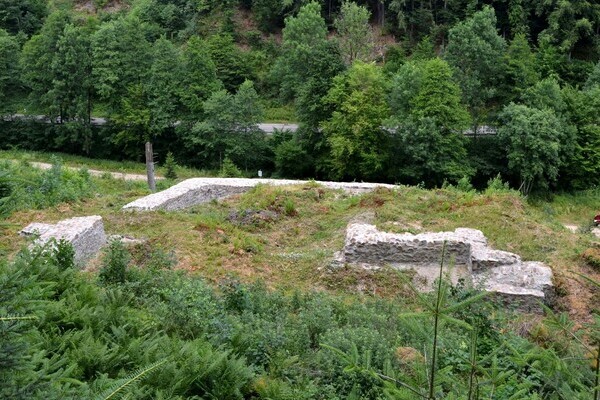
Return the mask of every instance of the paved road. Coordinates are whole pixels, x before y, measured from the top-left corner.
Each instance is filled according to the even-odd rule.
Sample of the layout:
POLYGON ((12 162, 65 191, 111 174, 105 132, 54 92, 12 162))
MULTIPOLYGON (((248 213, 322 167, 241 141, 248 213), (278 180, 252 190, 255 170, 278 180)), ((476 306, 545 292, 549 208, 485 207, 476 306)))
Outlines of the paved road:
MULTIPOLYGON (((267 134, 273 134, 276 130, 280 131, 284 130, 286 131, 295 132, 298 128, 297 124, 264 123, 259 123, 258 127, 267 134)), ((9 121, 19 119, 33 119, 38 121, 50 123, 50 119, 46 116, 42 115, 35 115, 15 114, 11 114, 13 115, 4 116, 4 120, 9 121)), ((106 118, 94 117, 91 120, 92 125, 96 125, 100 126, 108 123, 108 120, 106 118)))

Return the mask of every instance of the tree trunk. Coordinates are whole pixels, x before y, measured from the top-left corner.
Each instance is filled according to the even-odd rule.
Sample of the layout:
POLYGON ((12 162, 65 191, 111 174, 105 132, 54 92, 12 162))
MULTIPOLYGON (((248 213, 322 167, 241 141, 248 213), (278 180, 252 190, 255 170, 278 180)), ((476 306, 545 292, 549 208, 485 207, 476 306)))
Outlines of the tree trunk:
POLYGON ((149 140, 145 145, 145 155, 146 163, 147 177, 148 185, 151 191, 154 192, 156 191, 156 188, 154 172, 153 149, 152 144, 149 140))

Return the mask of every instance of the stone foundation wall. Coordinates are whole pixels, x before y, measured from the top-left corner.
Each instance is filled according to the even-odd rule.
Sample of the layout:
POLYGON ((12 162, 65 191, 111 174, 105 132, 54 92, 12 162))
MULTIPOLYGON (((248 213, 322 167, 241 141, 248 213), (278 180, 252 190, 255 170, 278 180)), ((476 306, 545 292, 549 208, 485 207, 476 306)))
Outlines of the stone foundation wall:
POLYGON ((93 257, 105 244, 107 239, 105 234, 103 222, 101 216, 90 216, 86 217, 78 217, 60 221, 55 224, 33 223, 21 230, 20 235, 28 237, 35 237, 33 245, 45 245, 52 239, 59 240, 63 239, 72 244, 75 254, 75 262, 80 264, 93 257))
MULTIPOLYGON (((215 199, 220 199, 247 191, 259 184, 266 184, 279 186, 290 185, 307 184, 307 181, 291 180, 265 179, 225 178, 193 178, 181 182, 163 191, 140 198, 124 206, 123 210, 133 211, 170 210, 178 210, 188 208, 195 205, 205 203, 215 199)), ((362 193, 373 190, 378 187, 395 188, 396 186, 387 184, 352 182, 348 183, 340 182, 314 182, 327 188, 344 190, 350 193, 362 193)))
POLYGON ((416 235, 408 233, 398 234, 378 231, 374 225, 358 223, 348 225, 344 249, 339 254, 336 264, 348 264, 370 269, 386 266, 403 270, 414 270, 419 281, 414 283, 425 282, 416 286, 425 291, 433 289, 432 284, 439 276, 439 269, 443 247, 446 242, 444 265, 444 272, 449 272, 451 281, 455 283, 461 278, 478 288, 495 294, 497 299, 511 304, 514 308, 527 312, 542 312, 540 301, 550 304, 553 300, 552 270, 541 262, 522 262, 520 257, 515 254, 490 248, 485 237, 481 231, 461 227, 452 232, 427 233, 416 235))

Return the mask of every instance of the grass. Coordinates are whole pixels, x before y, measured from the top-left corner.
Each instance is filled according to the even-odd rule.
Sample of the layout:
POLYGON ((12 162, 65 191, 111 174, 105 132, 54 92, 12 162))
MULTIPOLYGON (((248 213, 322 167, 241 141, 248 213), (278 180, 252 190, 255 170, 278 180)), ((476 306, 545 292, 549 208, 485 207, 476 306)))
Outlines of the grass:
MULTIPOLYGON (((583 273, 600 281, 600 272, 588 266, 581 256, 597 240, 589 234, 572 234, 561 225, 584 215, 595 215, 591 210, 600 209, 599 197, 592 191, 571 195, 556 195, 552 202, 535 202, 531 204, 514 192, 466 193, 453 189, 426 190, 414 187, 401 187, 395 191, 384 189, 358 196, 322 188, 312 183, 290 187, 259 186, 244 194, 175 212, 162 211, 138 213, 121 212, 123 205, 149 193, 144 183, 107 178, 92 178, 96 195, 71 203, 64 203, 42 210, 25 210, 14 213, 6 222, 10 224, 0 239, 0 246, 7 252, 14 253, 26 242, 17 235, 19 229, 31 222, 53 222, 74 216, 99 215, 103 217, 107 234, 118 234, 147 239, 151 243, 175 252, 179 268, 217 283, 233 275, 245 283, 261 279, 270 287, 288 290, 322 290, 353 296, 357 293, 370 296, 394 297, 405 292, 401 281, 394 272, 384 270, 375 272, 328 268, 334 253, 343 247, 345 228, 350 221, 361 220, 374 223, 384 230, 418 233, 429 231, 446 231, 461 227, 481 229, 494 248, 519 253, 524 260, 536 260, 545 262, 552 266, 559 289, 566 295, 560 299, 560 306, 570 311, 575 318, 587 318, 594 294, 591 290, 572 278, 572 271, 583 273), (274 212, 274 218, 244 222, 234 217, 247 210, 274 212)), ((64 161, 67 165, 76 160, 90 167, 112 167, 111 162, 96 165, 94 160, 72 157, 64 161)), ((33 154, 39 161, 47 160, 45 155, 33 154)), ((3 152, 2 157, 19 154, 3 152)))
MULTIPOLYGON (((70 167, 91 169, 105 171, 140 174, 145 175, 146 171, 145 163, 130 161, 120 161, 100 159, 94 159, 62 153, 48 153, 31 151, 11 150, 0 150, 0 159, 51 163, 53 156, 59 157, 64 165, 70 167)), ((216 176, 219 171, 200 170, 188 167, 176 166, 176 172, 179 180, 193 177, 208 176, 216 176)), ((165 171, 162 165, 158 165, 155 172, 159 175, 164 175, 165 171)))

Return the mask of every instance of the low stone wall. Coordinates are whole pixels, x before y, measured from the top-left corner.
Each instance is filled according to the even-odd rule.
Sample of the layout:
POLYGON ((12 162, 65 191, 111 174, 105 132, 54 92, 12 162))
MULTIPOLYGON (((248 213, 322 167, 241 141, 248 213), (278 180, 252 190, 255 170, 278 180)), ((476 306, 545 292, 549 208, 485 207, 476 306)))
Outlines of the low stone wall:
POLYGON ((89 216, 87 217, 77 217, 61 221, 55 224, 33 223, 21 230, 20 235, 28 237, 35 237, 34 244, 39 245, 44 245, 52 239, 59 240, 63 239, 72 244, 75 254, 75 262, 80 264, 94 256, 104 245, 107 239, 105 233, 102 218, 99 216, 89 216))
POLYGON ((552 269, 540 262, 522 262, 520 257, 515 254, 490 248, 485 237, 481 231, 461 227, 452 232, 425 233, 416 235, 408 233, 398 234, 380 231, 373 225, 356 223, 348 225, 344 249, 339 254, 335 264, 348 264, 370 269, 386 266, 402 270, 414 270, 424 285, 416 285, 423 290, 432 290, 432 283, 439 275, 439 268, 443 246, 446 242, 445 272, 449 272, 451 281, 455 283, 462 278, 468 283, 489 292, 495 293, 498 298, 520 310, 528 312, 541 312, 540 301, 550 303, 553 299, 552 269))
MULTIPOLYGON (((309 181, 266 179, 224 178, 193 178, 181 182, 163 191, 152 194, 136 200, 124 206, 123 210, 135 211, 168 210, 178 210, 183 209, 214 200, 245 192, 259 184, 267 184, 277 186, 307 184, 309 181)), ((373 190, 378 187, 397 188, 393 185, 372 183, 347 182, 321 182, 314 182, 330 189, 341 189, 351 193, 361 193, 373 190)))

